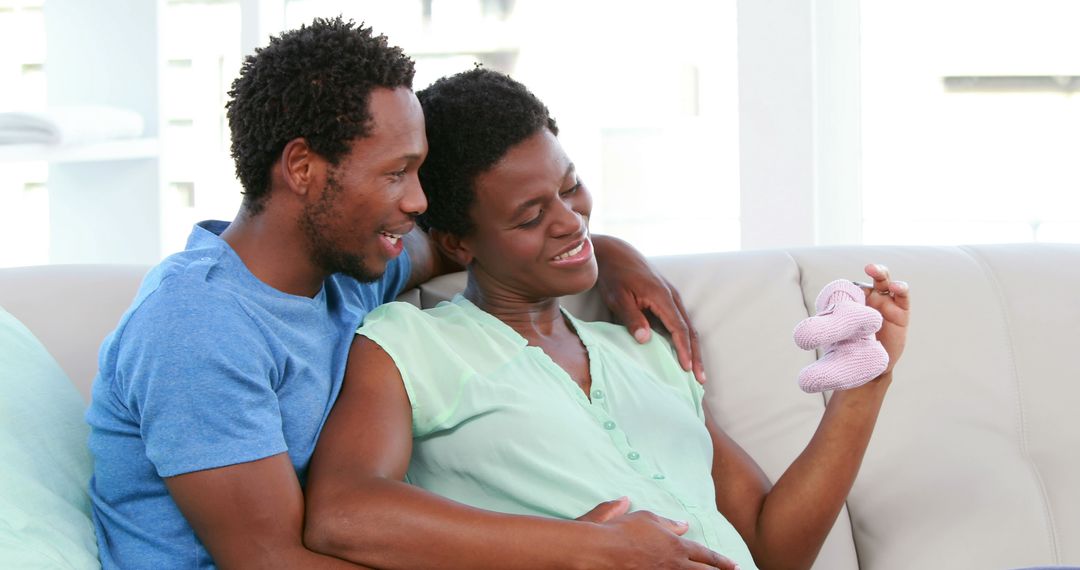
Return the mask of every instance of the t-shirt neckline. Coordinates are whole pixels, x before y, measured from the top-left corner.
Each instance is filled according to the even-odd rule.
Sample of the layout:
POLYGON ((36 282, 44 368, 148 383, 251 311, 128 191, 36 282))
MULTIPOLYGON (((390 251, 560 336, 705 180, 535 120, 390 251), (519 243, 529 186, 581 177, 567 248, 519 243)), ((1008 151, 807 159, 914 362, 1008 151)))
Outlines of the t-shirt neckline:
POLYGON ((196 224, 188 244, 189 249, 197 247, 210 247, 221 252, 218 261, 225 261, 236 266, 239 277, 264 293, 288 300, 298 301, 318 305, 325 304, 326 294, 326 280, 324 280, 318 292, 312 297, 291 294, 275 288, 266 283, 253 274, 229 243, 219 236, 228 227, 229 222, 218 220, 206 220, 196 224))

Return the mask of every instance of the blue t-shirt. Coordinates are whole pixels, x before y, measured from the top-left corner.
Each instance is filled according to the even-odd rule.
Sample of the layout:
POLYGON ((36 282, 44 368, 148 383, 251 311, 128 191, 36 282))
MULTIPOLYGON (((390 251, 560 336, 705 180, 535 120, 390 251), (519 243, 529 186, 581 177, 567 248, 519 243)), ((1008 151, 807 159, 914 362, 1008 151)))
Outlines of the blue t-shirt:
POLYGON ((314 299, 282 293, 257 279, 220 235, 228 223, 212 221, 196 225, 185 250, 166 259, 146 276, 134 301, 99 351, 99 369, 86 417, 91 429, 89 445, 96 463, 89 488, 103 568, 214 568, 214 563, 169 495, 163 477, 252 461, 287 451, 302 485, 318 435, 341 386, 348 352, 356 329, 370 309, 397 297, 409 277, 410 263, 404 254, 390 263, 382 279, 369 284, 338 274, 330 276, 314 299))

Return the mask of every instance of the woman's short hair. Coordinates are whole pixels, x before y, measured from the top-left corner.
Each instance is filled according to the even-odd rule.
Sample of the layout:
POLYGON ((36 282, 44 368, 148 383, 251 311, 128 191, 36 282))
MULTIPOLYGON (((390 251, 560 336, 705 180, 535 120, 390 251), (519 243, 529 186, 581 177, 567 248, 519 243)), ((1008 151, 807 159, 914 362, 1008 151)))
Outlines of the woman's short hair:
POLYGON ((477 176, 495 165, 512 147, 544 128, 558 135, 557 123, 550 117, 547 107, 523 85, 504 74, 478 67, 472 70, 440 79, 417 94, 424 111, 429 152, 419 171, 420 181, 429 202, 427 211, 419 217, 419 222, 424 229, 436 229, 460 236, 470 235, 474 227, 468 213, 474 197, 474 182, 477 176))

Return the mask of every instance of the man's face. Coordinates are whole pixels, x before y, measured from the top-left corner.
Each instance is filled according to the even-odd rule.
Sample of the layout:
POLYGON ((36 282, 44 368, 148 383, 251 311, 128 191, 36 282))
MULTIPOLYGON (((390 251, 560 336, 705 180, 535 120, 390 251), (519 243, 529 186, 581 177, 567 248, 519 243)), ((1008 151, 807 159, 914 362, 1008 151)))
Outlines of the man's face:
POLYGON ((588 231, 588 223, 592 205, 591 195, 577 177, 573 166, 555 136, 545 128, 511 148, 492 168, 478 176, 474 182, 475 198, 469 211, 475 230, 463 240, 475 257, 471 268, 476 278, 485 280, 485 285, 525 298, 546 298, 581 292, 593 286, 597 275, 597 268, 588 231))
POLYGON ((412 230, 415 217, 426 209, 427 203, 418 180, 417 171, 427 152, 423 112, 413 92, 405 88, 392 89, 381 88, 371 91, 369 102, 372 124, 370 135, 353 141, 350 150, 335 167, 329 167, 323 188, 312 194, 301 215, 300 226, 307 238, 315 263, 328 273, 343 273, 363 281, 374 281, 383 274, 389 261, 400 254, 403 248, 402 236, 412 230))

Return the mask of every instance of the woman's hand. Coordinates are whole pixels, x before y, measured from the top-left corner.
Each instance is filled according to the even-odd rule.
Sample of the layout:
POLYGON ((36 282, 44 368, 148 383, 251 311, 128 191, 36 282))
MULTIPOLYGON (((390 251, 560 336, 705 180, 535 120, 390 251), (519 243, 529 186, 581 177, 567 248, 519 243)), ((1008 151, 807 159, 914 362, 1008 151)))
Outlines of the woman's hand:
POLYGON ((877 339, 885 348, 889 356, 889 363, 882 376, 890 374, 904 351, 910 314, 909 287, 906 282, 891 280, 888 268, 877 264, 869 264, 864 269, 867 275, 874 280, 869 287, 860 283, 866 295, 866 304, 881 313, 883 317, 883 324, 877 335, 877 339))

